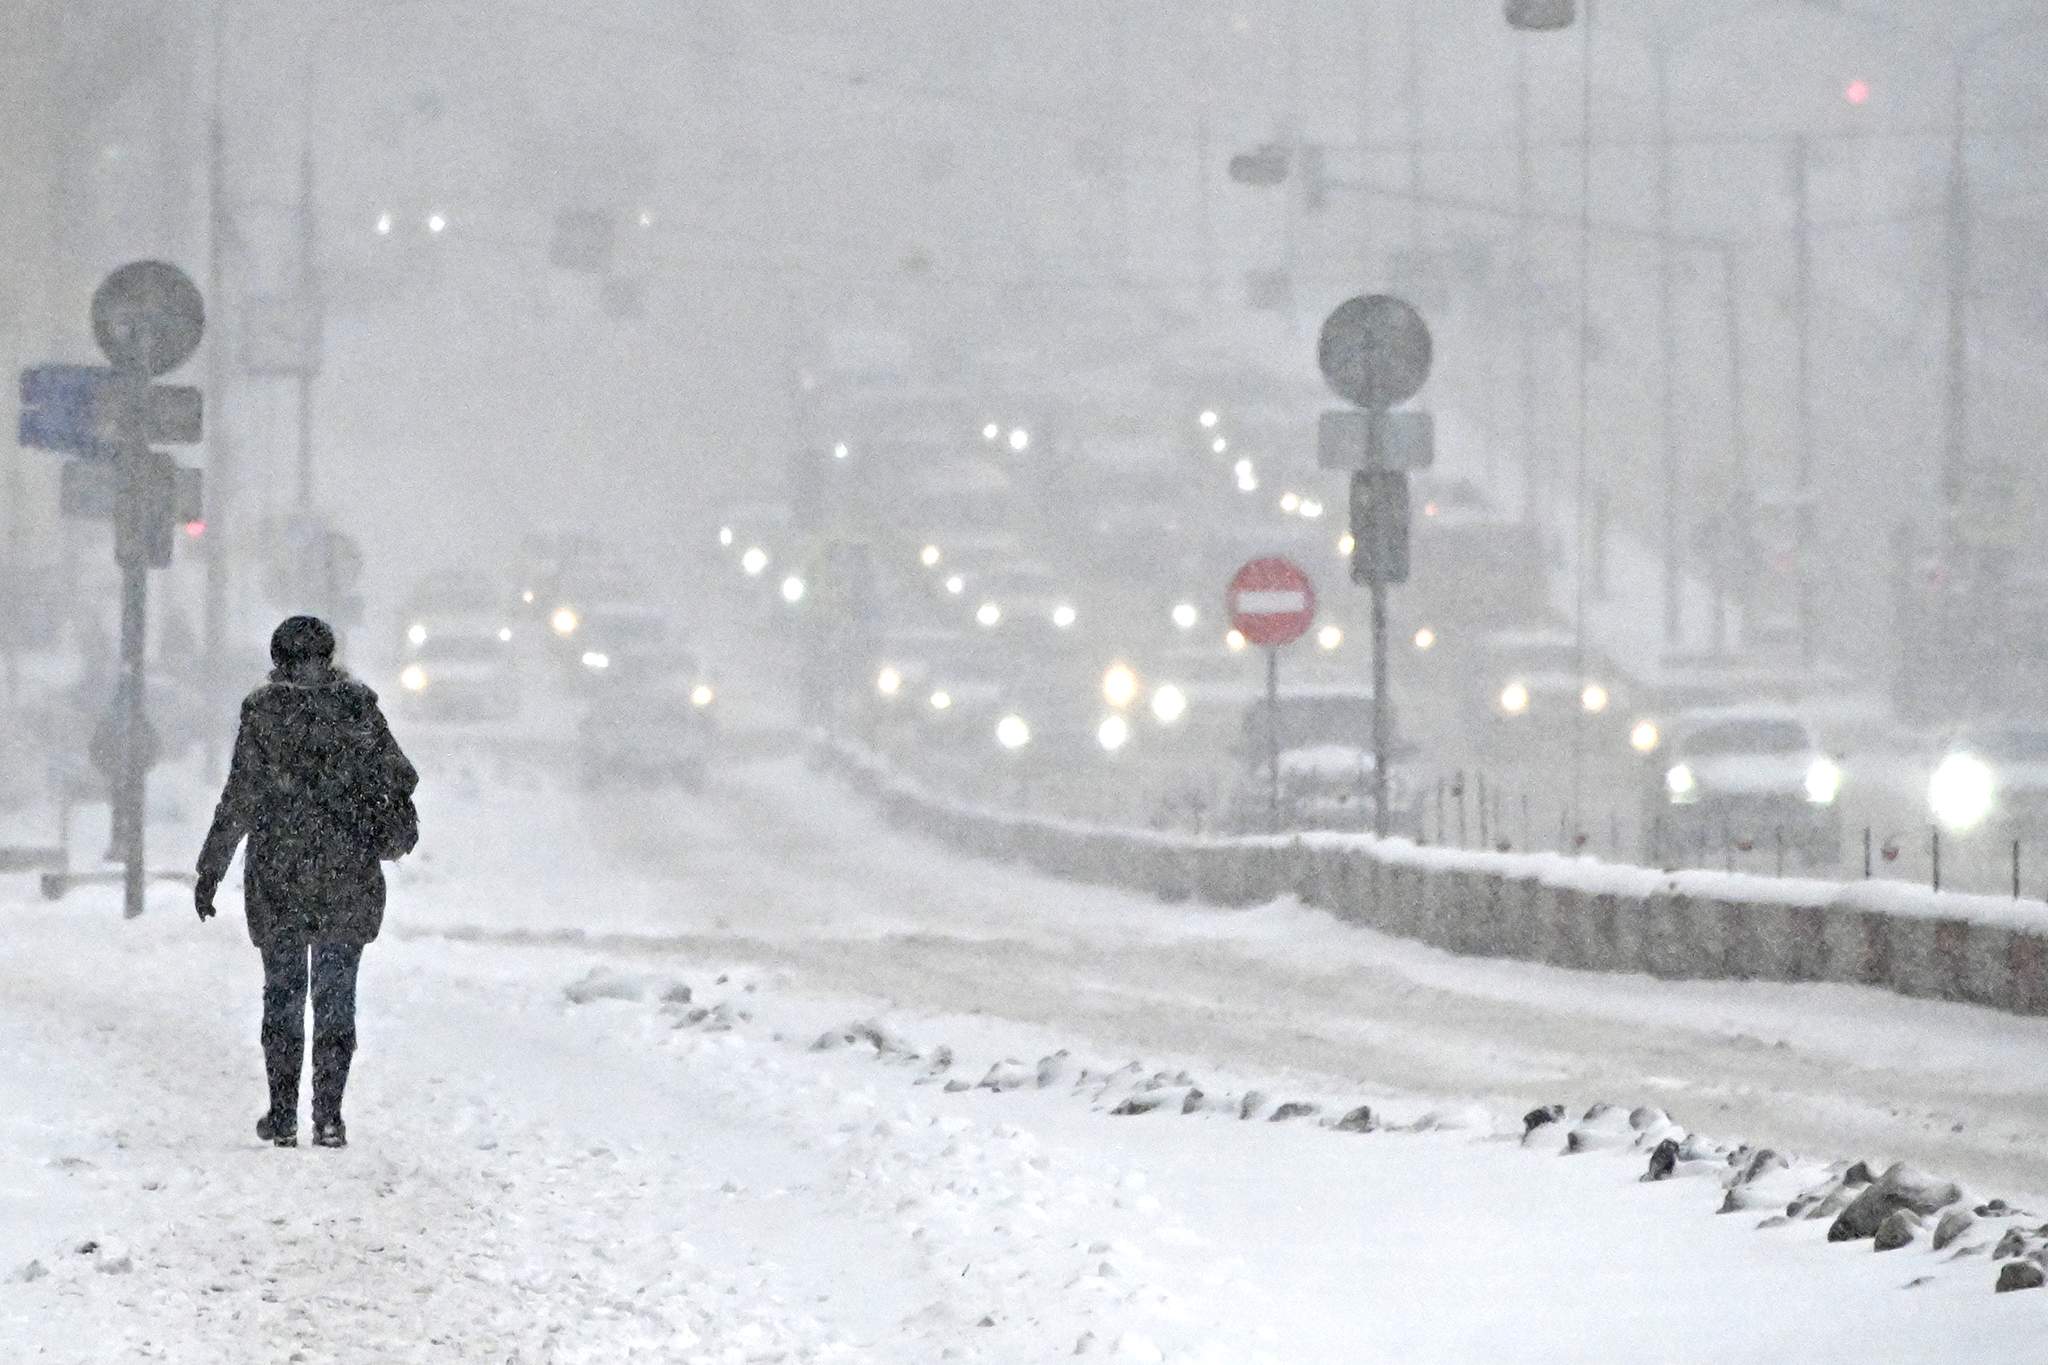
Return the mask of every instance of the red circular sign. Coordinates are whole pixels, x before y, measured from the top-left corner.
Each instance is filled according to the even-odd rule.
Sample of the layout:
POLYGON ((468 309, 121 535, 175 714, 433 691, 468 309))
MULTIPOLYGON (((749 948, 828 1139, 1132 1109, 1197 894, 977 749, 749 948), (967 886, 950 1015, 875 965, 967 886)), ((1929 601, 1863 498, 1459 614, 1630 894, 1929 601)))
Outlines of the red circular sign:
POLYGON ((1304 571, 1284 557, 1266 557, 1250 561, 1237 571, 1226 590, 1226 605, 1233 626, 1252 646, 1275 647, 1290 644, 1306 633, 1314 621, 1316 599, 1313 585, 1304 571))

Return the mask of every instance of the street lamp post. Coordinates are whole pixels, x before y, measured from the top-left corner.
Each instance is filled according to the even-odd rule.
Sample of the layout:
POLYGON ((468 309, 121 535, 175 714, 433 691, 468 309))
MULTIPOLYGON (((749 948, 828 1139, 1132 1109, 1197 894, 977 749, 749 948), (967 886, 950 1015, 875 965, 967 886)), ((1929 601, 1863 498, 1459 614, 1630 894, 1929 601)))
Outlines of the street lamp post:
POLYGON ((1944 514, 1941 532, 1945 559, 1954 548, 1955 522, 1968 478, 1970 371, 1969 342, 1971 293, 1974 283, 1974 251, 1966 138, 1971 67, 1980 51, 1992 43, 2026 32, 2048 32, 2048 16, 2027 13, 1969 35, 1954 50, 1951 81, 1950 158, 1947 194, 1946 289, 1947 296, 1943 460, 1940 482, 1944 514))

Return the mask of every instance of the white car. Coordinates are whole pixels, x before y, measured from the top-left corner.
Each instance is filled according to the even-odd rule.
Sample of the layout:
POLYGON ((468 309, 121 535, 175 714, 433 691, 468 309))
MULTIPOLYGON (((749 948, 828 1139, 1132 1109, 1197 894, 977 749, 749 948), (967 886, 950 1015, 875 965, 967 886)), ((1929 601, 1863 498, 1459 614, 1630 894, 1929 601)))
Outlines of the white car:
POLYGON ((2017 722, 1993 722, 1967 729, 1949 739, 1929 781, 1929 813, 1949 833, 1959 835, 1995 831, 2007 838, 2048 826, 2048 727, 2017 722))
POLYGON ((523 691, 510 624, 496 616, 466 614, 452 615, 416 615, 406 625, 399 676, 401 708, 410 716, 445 721, 487 721, 508 719, 520 713, 523 691))
POLYGON ((1783 849, 1817 870, 1832 869, 1840 859, 1841 826, 1838 802, 1843 772, 1804 720, 1782 706, 1701 710, 1683 714, 1671 720, 1654 766, 1656 777, 1646 796, 1645 824, 1651 860, 1669 864, 1690 857, 1714 862, 1729 849, 1783 849))
MULTIPOLYGON (((1373 826, 1373 695, 1369 689, 1331 686, 1282 691, 1279 698, 1278 767, 1278 820, 1283 830, 1370 830, 1373 826)), ((1233 825, 1244 831, 1264 831, 1272 818, 1274 743, 1267 701, 1262 696, 1244 711, 1238 747, 1239 769, 1231 804, 1233 825)), ((1388 771, 1388 826, 1392 833, 1414 836, 1421 832, 1420 790, 1394 765, 1388 771)), ((1396 763, 1410 752, 1409 745, 1396 741, 1391 757, 1396 763)))

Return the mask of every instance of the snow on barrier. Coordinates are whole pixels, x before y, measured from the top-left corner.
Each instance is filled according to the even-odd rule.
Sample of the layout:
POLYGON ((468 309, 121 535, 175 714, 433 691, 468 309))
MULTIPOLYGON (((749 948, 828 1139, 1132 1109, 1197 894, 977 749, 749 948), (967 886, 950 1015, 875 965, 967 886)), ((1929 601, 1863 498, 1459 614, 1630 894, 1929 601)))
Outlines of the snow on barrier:
POLYGON ((899 776, 876 756, 847 746, 819 744, 812 758, 876 799, 890 822, 979 857, 1020 863, 1048 875, 1177 900, 1245 907, 1292 894, 1342 920, 1463 954, 1504 957, 1580 969, 1644 973, 1672 979, 1715 978, 1868 985, 1910 996, 1961 1001, 2025 1014, 2048 1014, 2048 902, 1942 892, 1890 881, 1837 882, 1704 871, 1670 873, 1548 853, 1510 854, 1417 846, 1408 840, 1349 834, 1212 838, 1098 826, 961 804, 899 776))

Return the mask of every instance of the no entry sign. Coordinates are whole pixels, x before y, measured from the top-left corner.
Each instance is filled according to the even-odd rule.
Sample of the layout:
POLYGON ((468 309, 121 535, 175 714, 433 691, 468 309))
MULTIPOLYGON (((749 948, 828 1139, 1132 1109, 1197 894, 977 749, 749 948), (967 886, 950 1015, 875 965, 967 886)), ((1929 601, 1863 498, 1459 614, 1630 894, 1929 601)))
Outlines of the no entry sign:
POLYGON ((1315 620, 1315 590, 1304 570, 1282 557, 1263 557, 1244 564, 1231 579, 1226 592, 1226 606, 1233 626, 1249 644, 1268 648, 1288 645, 1306 633, 1315 620))

